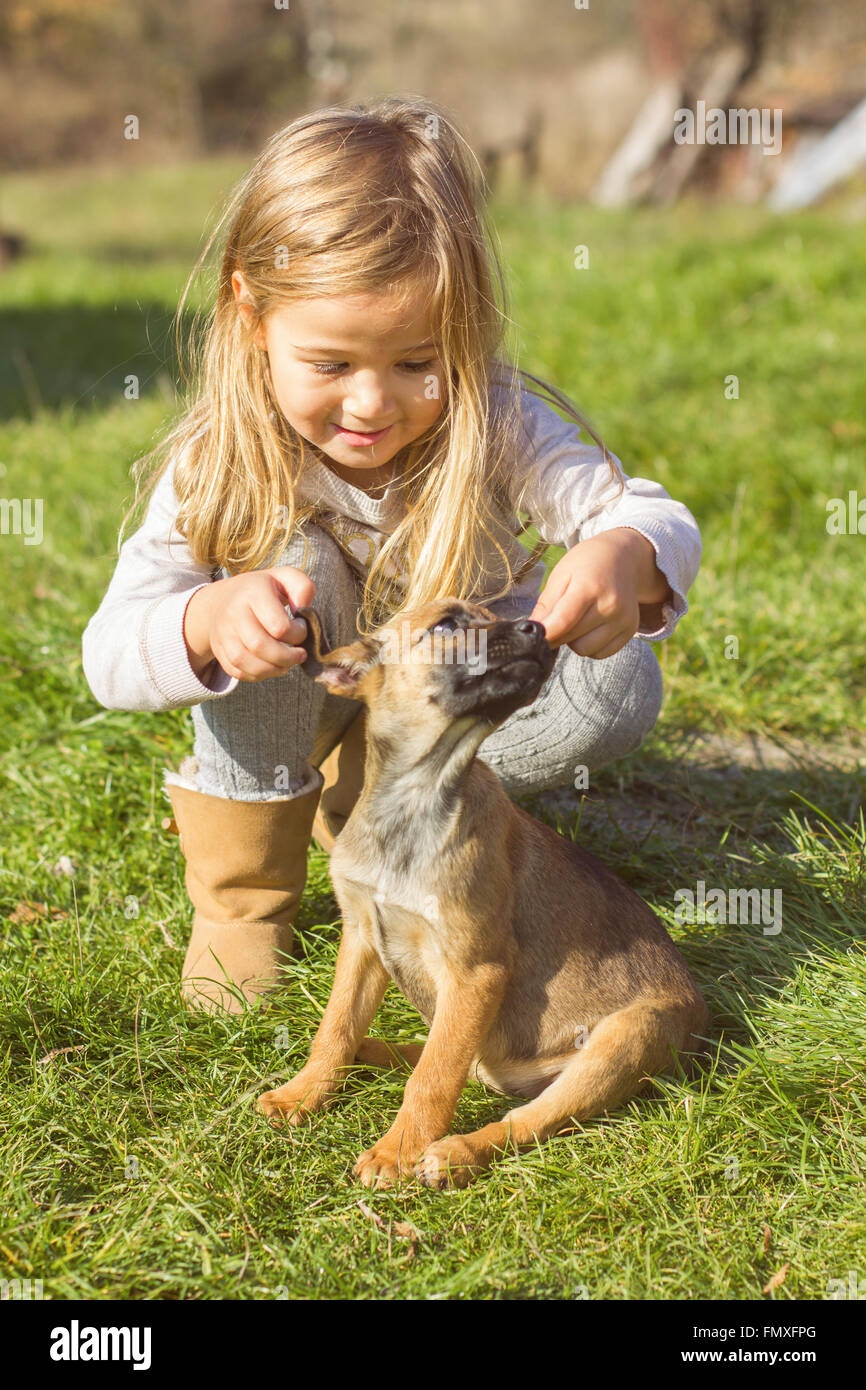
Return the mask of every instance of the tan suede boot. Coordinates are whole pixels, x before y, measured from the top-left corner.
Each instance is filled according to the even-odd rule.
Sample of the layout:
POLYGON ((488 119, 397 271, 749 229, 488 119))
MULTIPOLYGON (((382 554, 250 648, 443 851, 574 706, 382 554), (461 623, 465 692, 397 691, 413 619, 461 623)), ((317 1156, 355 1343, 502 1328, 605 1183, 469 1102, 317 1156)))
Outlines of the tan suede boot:
POLYGON ((320 803, 313 822, 313 836, 319 846, 329 854, 337 837, 345 824, 363 788, 366 756, 366 707, 362 707, 336 747, 322 764, 320 770, 324 778, 320 803))
POLYGON ((292 951, 294 921, 306 882, 308 848, 320 787, 298 797, 252 802, 235 801, 170 783, 167 787, 186 863, 185 884, 195 910, 191 936, 182 971, 182 992, 188 1007, 213 1012, 241 1013, 244 999, 250 1002, 272 991, 280 982, 281 955, 292 951))

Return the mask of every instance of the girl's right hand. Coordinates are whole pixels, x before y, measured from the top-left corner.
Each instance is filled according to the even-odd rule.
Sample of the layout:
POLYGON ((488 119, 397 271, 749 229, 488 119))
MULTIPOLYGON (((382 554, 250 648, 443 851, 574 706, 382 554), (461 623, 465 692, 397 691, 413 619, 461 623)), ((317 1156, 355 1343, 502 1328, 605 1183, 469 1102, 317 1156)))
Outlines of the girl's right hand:
POLYGON ((306 650, 298 645, 307 636, 307 626, 303 619, 295 619, 285 610, 290 600, 292 610, 311 603, 316 589, 314 581, 303 571, 290 566, 277 566, 267 570, 255 571, 208 583, 194 593, 185 610, 183 630, 192 669, 199 678, 214 659, 229 676, 244 681, 258 681, 283 674, 306 659, 306 650))

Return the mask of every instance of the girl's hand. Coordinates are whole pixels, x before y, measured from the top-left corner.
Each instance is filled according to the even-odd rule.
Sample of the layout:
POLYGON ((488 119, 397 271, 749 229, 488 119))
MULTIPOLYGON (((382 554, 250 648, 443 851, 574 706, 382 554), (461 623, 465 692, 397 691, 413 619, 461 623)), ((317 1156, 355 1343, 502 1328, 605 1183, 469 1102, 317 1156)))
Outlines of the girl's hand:
POLYGON ((599 659, 614 655, 636 634, 641 622, 640 605, 659 605, 673 597, 667 579, 656 566, 654 546, 644 537, 632 528, 616 528, 583 541, 568 551, 552 569, 543 592, 530 616, 543 623, 550 647, 566 644, 579 655, 599 659))
POLYGON ((316 585, 308 575, 295 567, 277 566, 270 569, 251 572, 212 582, 194 593, 186 608, 183 629, 191 666, 198 678, 215 659, 229 676, 244 681, 258 681, 282 674, 306 659, 306 651, 298 645, 307 635, 307 626, 303 619, 296 620, 287 613, 285 606, 290 600, 293 609, 312 603, 316 585))

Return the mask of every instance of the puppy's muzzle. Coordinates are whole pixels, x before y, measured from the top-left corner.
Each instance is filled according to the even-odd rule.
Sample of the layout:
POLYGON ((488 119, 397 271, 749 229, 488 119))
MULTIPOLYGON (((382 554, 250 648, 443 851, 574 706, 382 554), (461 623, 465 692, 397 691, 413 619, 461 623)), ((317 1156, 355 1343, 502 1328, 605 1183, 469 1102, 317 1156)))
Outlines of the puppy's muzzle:
POLYGON ((443 671, 448 688, 442 703, 455 718, 474 712, 494 722, 500 722, 516 709, 533 701, 551 672, 555 658, 541 624, 528 618, 497 622, 482 630, 487 640, 484 661, 459 665, 443 671))

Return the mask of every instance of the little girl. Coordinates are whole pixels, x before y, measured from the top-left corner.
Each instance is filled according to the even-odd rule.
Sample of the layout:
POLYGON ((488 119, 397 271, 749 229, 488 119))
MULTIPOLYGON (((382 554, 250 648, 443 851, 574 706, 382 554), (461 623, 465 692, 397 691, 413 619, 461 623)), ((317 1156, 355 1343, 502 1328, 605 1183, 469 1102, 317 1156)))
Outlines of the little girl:
POLYGON ((276 133, 236 192, 214 236, 230 221, 195 398, 162 445, 145 522, 123 545, 107 594, 83 634, 83 671, 98 702, 111 709, 156 710, 192 706, 194 754, 164 776, 186 863, 186 886, 196 912, 183 970, 183 992, 191 1007, 236 1011, 276 985, 305 883, 310 836, 329 850, 363 785, 364 706, 333 696, 295 667, 306 658, 298 606, 315 604, 330 648, 437 597, 452 596, 487 605, 500 617, 536 617, 557 653, 553 673, 534 703, 518 710, 488 736, 478 753, 512 794, 562 786, 639 747, 660 713, 663 681, 650 641, 668 638, 684 612, 702 552, 696 520, 657 483, 627 476, 563 394, 510 364, 501 344, 507 315, 503 275, 486 227, 478 164, 443 110, 425 101, 390 98, 365 107, 315 111, 276 133), (546 546, 566 547, 540 595, 546 566, 520 544, 518 510, 527 512, 546 546), (577 423, 567 423, 542 399, 542 391, 577 423), (580 424, 596 443, 581 442, 580 424))

